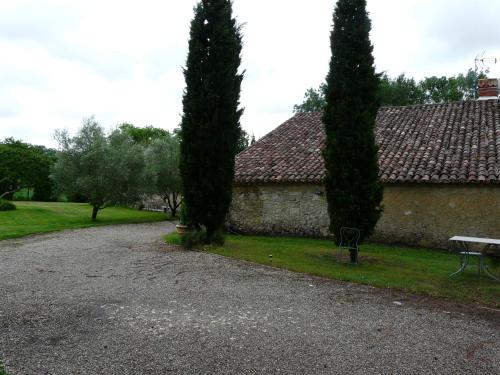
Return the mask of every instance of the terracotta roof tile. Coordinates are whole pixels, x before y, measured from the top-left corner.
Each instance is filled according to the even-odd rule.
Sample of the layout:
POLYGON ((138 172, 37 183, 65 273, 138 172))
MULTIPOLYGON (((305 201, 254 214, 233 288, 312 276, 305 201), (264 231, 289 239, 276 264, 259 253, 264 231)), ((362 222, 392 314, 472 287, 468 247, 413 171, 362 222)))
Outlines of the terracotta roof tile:
MULTIPOLYGON (((382 182, 465 183, 500 183, 500 102, 496 100, 487 100, 401 107, 383 107, 379 110, 376 122, 376 140, 379 147, 379 157, 380 175, 382 182)), ((325 136, 320 113, 304 113, 296 115, 236 156, 236 183, 321 182, 324 175, 324 166, 321 154, 325 136)))

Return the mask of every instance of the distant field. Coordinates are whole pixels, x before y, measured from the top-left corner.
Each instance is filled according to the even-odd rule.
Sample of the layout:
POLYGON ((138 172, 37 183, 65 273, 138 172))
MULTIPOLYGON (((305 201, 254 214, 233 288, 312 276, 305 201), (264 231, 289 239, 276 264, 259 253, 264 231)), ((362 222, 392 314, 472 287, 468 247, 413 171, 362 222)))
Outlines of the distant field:
MULTIPOLYGON (((24 188, 19 191, 15 193, 14 192, 13 199, 15 201, 28 201, 32 199, 34 195, 35 191, 32 187, 31 189, 24 188)), ((66 202, 68 201, 67 197, 63 194, 59 194, 57 201, 60 202, 66 202)))
POLYGON ((17 207, 16 211, 4 211, 0 212, 0 240, 25 236, 31 234, 55 231, 66 229, 79 228, 115 224, 136 223, 160 221, 167 219, 164 213, 142 211, 121 207, 111 207, 100 210, 96 222, 91 222, 91 205, 83 203, 39 202, 19 202, 14 202, 17 207))

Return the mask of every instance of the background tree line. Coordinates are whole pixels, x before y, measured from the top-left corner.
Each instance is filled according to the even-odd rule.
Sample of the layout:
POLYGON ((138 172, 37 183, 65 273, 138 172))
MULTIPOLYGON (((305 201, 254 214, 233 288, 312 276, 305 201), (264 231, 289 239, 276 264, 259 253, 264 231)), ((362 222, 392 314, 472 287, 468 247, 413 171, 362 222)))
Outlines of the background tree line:
POLYGON ((33 199, 41 201, 48 201, 53 200, 52 189, 53 191, 53 183, 49 177, 51 167, 54 163, 56 159, 56 151, 42 146, 32 145, 12 138, 8 138, 0 143, 0 198, 12 199, 15 193, 23 189, 27 189, 29 193, 34 191, 33 199))
MULTIPOLYGON (((40 201, 55 201, 62 197, 72 202, 89 202, 93 207, 92 219, 95 219, 99 210, 111 204, 133 205, 141 201, 144 196, 160 195, 172 216, 176 216, 181 202, 181 183, 179 169, 179 128, 172 132, 151 126, 137 127, 129 123, 124 123, 108 134, 94 118, 84 119, 83 126, 73 138, 65 131, 57 131, 55 137, 59 144, 59 150, 33 145, 9 138, 0 143, 0 198, 12 200, 19 191, 26 189, 28 199, 40 201)), ((242 151, 256 140, 241 129, 238 139, 237 150, 242 151)))
MULTIPOLYGON (((440 77, 435 76, 427 77, 417 82, 415 79, 402 74, 395 78, 391 78, 385 73, 378 74, 379 81, 378 94, 378 100, 381 106, 404 106, 408 105, 441 103, 454 101, 471 100, 475 98, 477 83, 478 79, 487 77, 483 72, 476 73, 473 69, 469 69, 467 73, 449 77, 444 76, 440 77)), ((293 107, 293 113, 320 111, 326 106, 325 93, 326 85, 322 83, 318 89, 310 88, 306 90, 303 102, 293 107)))
POLYGON ((104 129, 93 117, 86 119, 76 135, 72 137, 65 131, 57 131, 55 137, 59 144, 59 150, 33 145, 9 138, 0 143, 0 198, 14 199, 16 193, 24 189, 33 192, 29 199, 43 201, 66 200, 74 202, 89 202, 92 206, 92 220, 96 219, 98 211, 106 206, 119 204, 135 205, 146 196, 159 195, 169 207, 172 215, 176 215, 180 203, 179 142, 177 133, 150 126, 141 129, 125 122, 107 135, 104 129))

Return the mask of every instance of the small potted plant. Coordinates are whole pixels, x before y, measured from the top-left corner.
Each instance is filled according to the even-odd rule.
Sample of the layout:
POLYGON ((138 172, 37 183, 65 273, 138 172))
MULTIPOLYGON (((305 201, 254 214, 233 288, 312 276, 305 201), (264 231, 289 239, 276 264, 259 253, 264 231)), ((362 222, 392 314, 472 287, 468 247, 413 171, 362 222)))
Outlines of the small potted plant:
POLYGON ((178 234, 183 234, 187 232, 191 229, 191 226, 187 215, 187 211, 184 202, 182 202, 180 208, 180 217, 179 224, 176 225, 176 229, 178 234))

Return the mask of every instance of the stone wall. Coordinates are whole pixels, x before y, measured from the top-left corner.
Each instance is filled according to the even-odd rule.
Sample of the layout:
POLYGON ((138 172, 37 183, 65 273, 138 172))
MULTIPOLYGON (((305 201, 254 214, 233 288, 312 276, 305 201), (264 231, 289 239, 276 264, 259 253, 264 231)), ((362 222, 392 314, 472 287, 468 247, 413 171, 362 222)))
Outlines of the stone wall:
MULTIPOLYGON (((384 193, 384 212, 376 228, 372 241, 446 248, 448 244, 447 239, 454 235, 465 235, 500 238, 500 186, 420 185, 386 185, 384 193)), ((323 186, 305 185, 279 185, 235 186, 229 220, 232 227, 242 232, 255 233, 320 236, 328 236, 328 219, 326 199, 323 186)))
POLYGON ((483 237, 500 238, 500 186, 420 185, 390 185, 385 187, 384 198, 384 212, 377 226, 373 239, 380 242, 395 243, 446 248, 449 244, 447 240, 454 235, 476 236, 483 237))
POLYGON ((255 186, 235 187, 229 216, 229 222, 232 227, 240 231, 250 233, 279 234, 316 236, 327 236, 329 221, 323 187, 311 185, 265 185, 261 186, 255 186))

